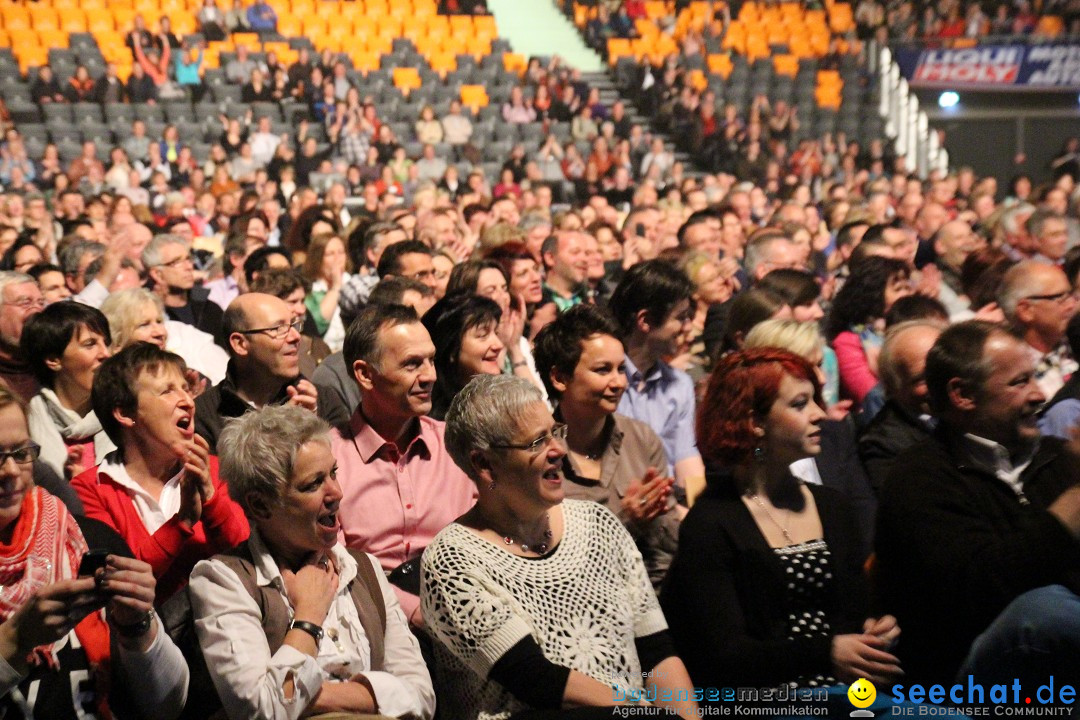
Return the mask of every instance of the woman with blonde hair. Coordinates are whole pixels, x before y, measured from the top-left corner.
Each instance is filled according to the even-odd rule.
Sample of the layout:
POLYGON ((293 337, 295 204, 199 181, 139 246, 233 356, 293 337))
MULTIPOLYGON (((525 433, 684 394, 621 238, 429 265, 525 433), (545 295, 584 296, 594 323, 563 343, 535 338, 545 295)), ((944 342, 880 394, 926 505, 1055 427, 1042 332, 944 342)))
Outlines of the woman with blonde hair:
POLYGON ((189 368, 205 376, 208 382, 215 384, 224 379, 228 358, 227 353, 215 343, 213 337, 189 324, 168 319, 161 298, 145 288, 131 288, 111 293, 101 306, 101 310, 108 321, 112 342, 110 349, 115 353, 137 342, 148 342, 181 356, 189 368))

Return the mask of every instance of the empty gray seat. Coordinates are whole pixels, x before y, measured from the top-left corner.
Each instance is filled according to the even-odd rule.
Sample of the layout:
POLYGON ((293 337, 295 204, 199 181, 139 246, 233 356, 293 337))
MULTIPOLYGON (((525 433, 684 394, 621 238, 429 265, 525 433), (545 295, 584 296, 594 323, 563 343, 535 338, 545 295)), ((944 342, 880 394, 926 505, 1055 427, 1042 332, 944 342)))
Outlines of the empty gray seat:
POLYGON ((163 122, 164 118, 164 114, 161 105, 144 103, 133 104, 136 117, 147 122, 154 121, 159 122, 163 122))
POLYGON ((47 121, 46 125, 52 142, 57 144, 68 143, 78 144, 82 142, 82 131, 69 122, 47 121))
POLYGON ((101 107, 98 103, 81 102, 72 104, 72 111, 75 121, 80 124, 91 123, 100 123, 104 121, 101 107))
POLYGON ((64 103, 46 103, 42 105, 42 113, 47 123, 67 123, 69 124, 73 122, 72 110, 71 105, 64 103))

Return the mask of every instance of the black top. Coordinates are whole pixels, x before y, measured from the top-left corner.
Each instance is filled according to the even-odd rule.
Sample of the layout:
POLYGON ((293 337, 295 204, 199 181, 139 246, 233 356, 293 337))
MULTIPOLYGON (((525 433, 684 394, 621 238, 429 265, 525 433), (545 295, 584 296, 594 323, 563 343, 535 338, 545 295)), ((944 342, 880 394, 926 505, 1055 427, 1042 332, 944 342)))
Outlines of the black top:
POLYGON ((1023 498, 996 476, 971 465, 956 454, 957 439, 943 426, 928 440, 899 455, 880 495, 876 548, 875 586, 882 609, 896 616, 903 634, 897 652, 909 682, 941 682, 954 676, 974 639, 1016 598, 1028 590, 1061 583, 1076 592, 1080 589, 1080 544, 1046 508, 1078 479, 1075 466, 1058 438, 1042 437, 1039 449, 1021 476, 1023 498))
MULTIPOLYGON (((217 442, 226 422, 230 419, 240 417, 253 408, 235 392, 235 367, 230 360, 225 378, 218 384, 206 389, 196 400, 195 424, 197 433, 207 441, 211 454, 217 454, 217 442)), ((283 405, 289 401, 288 388, 305 378, 301 375, 291 382, 283 384, 277 395, 269 404, 274 405, 283 405)), ((332 420, 329 409, 320 396, 317 407, 317 415, 328 422, 332 420)))
POLYGON ((929 440, 930 436, 930 428, 918 418, 912 417, 893 400, 889 400, 860 433, 858 440, 858 453, 874 491, 880 490, 891 470, 896 459, 904 450, 929 440))
POLYGON ((218 305, 208 299, 209 291, 204 288, 198 287, 190 291, 188 304, 180 307, 166 306, 166 313, 170 319, 188 324, 213 336, 216 344, 227 350, 228 346, 227 340, 223 335, 223 311, 218 305))
MULTIPOLYGON (((707 467, 708 487, 695 503, 682 523, 678 554, 669 571, 660 599, 678 650, 696 687, 769 687, 801 677, 831 673, 831 638, 825 634, 807 634, 790 640, 789 616, 796 609, 791 602, 784 563, 765 539, 727 471, 707 467)), ((867 589, 862 569, 865 558, 859 550, 858 536, 849 506, 840 494, 826 487, 810 485, 824 531, 824 541, 829 546, 833 577, 831 588, 821 588, 821 610, 834 634, 858 631, 867 615, 867 589)))

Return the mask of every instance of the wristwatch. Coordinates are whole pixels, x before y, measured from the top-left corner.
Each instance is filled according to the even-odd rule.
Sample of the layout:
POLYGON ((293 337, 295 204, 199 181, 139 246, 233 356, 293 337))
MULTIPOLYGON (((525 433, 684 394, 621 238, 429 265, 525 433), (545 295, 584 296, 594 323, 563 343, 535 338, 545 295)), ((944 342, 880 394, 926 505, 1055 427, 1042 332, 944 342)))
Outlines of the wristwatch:
POLYGON ((141 620, 132 624, 124 625, 111 621, 111 626, 119 635, 129 638, 136 638, 141 637, 147 633, 151 627, 155 613, 153 609, 147 611, 141 620))
POLYGON ((318 646, 324 636, 324 630, 320 626, 310 622, 298 620, 293 620, 290 624, 289 629, 296 629, 308 633, 315 641, 318 646))

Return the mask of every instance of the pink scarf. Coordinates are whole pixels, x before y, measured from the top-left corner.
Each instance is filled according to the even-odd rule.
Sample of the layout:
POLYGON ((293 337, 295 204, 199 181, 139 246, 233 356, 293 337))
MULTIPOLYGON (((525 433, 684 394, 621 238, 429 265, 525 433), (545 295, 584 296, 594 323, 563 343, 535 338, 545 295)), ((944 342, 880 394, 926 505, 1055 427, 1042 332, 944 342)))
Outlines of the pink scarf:
MULTIPOLYGON (((61 580, 74 577, 81 557, 87 550, 87 544, 75 521, 60 501, 39 488, 33 488, 26 494, 9 543, 0 543, 0 621, 6 620, 28 601, 38 589, 61 580)), ((31 664, 45 663, 54 670, 58 666, 54 646, 46 645, 35 648, 30 659, 31 664)))

